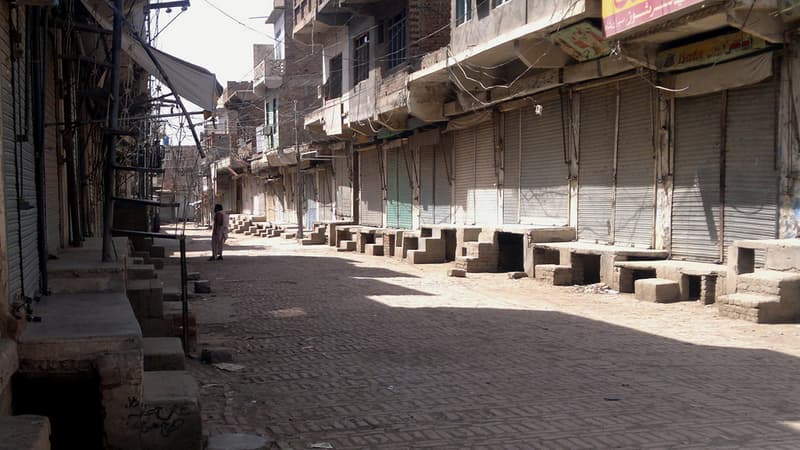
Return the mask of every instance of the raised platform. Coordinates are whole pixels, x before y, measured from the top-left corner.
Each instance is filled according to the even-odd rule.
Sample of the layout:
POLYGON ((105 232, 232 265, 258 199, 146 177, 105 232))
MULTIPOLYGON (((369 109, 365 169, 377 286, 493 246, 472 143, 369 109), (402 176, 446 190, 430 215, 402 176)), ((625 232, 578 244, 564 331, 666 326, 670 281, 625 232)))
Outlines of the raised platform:
POLYGON ((680 289, 679 300, 697 300, 704 304, 713 304, 717 298, 725 294, 726 290, 726 284, 727 266, 714 264, 672 260, 655 260, 651 261, 619 261, 614 264, 618 272, 619 288, 620 292, 633 293, 636 279, 649 278, 659 278, 671 280, 678 283, 680 289))
POLYGON ((83 294, 56 295, 45 297, 35 307, 35 312, 43 321, 29 324, 17 341, 20 361, 19 374, 44 377, 59 374, 95 373, 99 377, 99 388, 104 416, 104 430, 109 447, 123 449, 139 449, 140 425, 138 417, 131 418, 131 404, 139 404, 142 394, 142 333, 125 293, 83 294))

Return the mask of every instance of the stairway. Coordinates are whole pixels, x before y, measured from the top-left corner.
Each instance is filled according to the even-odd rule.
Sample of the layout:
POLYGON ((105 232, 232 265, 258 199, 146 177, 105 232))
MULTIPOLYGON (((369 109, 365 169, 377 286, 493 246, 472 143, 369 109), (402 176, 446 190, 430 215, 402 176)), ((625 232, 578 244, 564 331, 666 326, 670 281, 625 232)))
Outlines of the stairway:
POLYGON ((446 243, 444 239, 440 237, 422 237, 418 239, 418 249, 407 250, 407 259, 412 264, 429 264, 444 263, 446 259, 446 243))
POLYGON ((322 245, 327 244, 327 237, 326 235, 327 225, 316 225, 313 231, 307 234, 305 238, 301 240, 301 245, 322 245))
POLYGON ((761 270, 753 272, 737 275, 735 292, 724 295, 717 299, 719 311, 721 316, 751 321, 758 323, 777 323, 793 321, 800 319, 800 273, 794 272, 784 272, 773 270, 761 270))
POLYGON ((497 241, 496 231, 481 231, 478 235, 476 240, 467 240, 468 237, 465 232, 465 241, 462 248, 462 254, 456 256, 456 268, 464 270, 469 273, 482 272, 495 272, 498 270, 499 258, 499 245, 497 241))

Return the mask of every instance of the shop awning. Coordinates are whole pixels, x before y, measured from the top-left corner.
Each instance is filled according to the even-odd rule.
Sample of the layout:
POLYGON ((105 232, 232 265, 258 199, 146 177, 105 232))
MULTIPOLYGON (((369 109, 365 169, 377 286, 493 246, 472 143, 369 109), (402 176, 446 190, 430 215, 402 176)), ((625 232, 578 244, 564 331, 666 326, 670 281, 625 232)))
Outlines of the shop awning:
MULTIPOLYGON (((159 80, 165 83, 164 74, 168 77, 174 89, 173 93, 207 111, 213 111, 222 92, 222 87, 217 81, 215 75, 206 69, 182 60, 169 54, 148 46, 157 60, 164 72, 163 74, 150 57, 144 47, 134 36, 127 26, 122 38, 123 50, 130 56, 133 61, 159 80)), ((113 30, 113 11, 104 0, 80 0, 97 22, 104 28, 108 30, 113 30)))

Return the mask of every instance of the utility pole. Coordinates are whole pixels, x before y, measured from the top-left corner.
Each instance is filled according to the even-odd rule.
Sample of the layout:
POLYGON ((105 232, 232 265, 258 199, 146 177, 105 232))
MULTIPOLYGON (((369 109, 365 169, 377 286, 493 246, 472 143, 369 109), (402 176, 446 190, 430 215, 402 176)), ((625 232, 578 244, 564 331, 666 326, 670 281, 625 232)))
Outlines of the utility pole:
POLYGON ((104 193, 103 210, 104 216, 102 250, 102 261, 107 262, 112 260, 112 230, 114 215, 115 175, 114 170, 118 124, 120 85, 120 54, 122 46, 122 33, 123 19, 122 14, 123 0, 115 0, 112 42, 111 98, 111 103, 108 126, 105 137, 106 141, 106 148, 104 172, 104 193))
POLYGON ((295 141, 296 163, 296 169, 295 173, 296 177, 295 196, 295 201, 298 225, 298 229, 296 239, 300 240, 303 239, 303 201, 302 203, 303 193, 302 191, 303 185, 301 178, 300 168, 301 158, 299 150, 299 140, 298 123, 297 100, 294 100, 294 127, 295 141))

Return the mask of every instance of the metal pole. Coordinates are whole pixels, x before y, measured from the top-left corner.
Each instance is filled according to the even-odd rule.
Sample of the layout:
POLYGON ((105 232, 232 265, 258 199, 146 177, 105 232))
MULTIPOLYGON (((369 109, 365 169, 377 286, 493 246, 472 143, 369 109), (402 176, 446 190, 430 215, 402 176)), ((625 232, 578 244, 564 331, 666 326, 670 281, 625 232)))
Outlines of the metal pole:
POLYGON ((112 101, 110 111, 108 128, 114 132, 106 134, 106 149, 104 173, 104 197, 103 207, 104 213, 102 255, 102 261, 107 262, 112 260, 111 242, 114 213, 114 169, 117 137, 115 131, 117 130, 120 99, 120 55, 122 44, 122 10, 123 0, 114 0, 114 22, 112 38, 112 55, 111 88, 112 101))
POLYGON ((294 102, 294 127, 295 141, 296 163, 296 172, 295 201, 298 225, 298 229, 296 237, 299 240, 303 238, 303 205, 302 200, 303 194, 302 190, 303 184, 301 180, 300 166, 301 158, 299 151, 298 121, 297 106, 297 99, 294 102))
POLYGON ((189 353, 189 334, 188 307, 187 284, 188 273, 187 275, 186 247, 185 236, 181 236, 179 240, 180 250, 181 282, 182 326, 182 338, 183 348, 185 353, 189 353))

